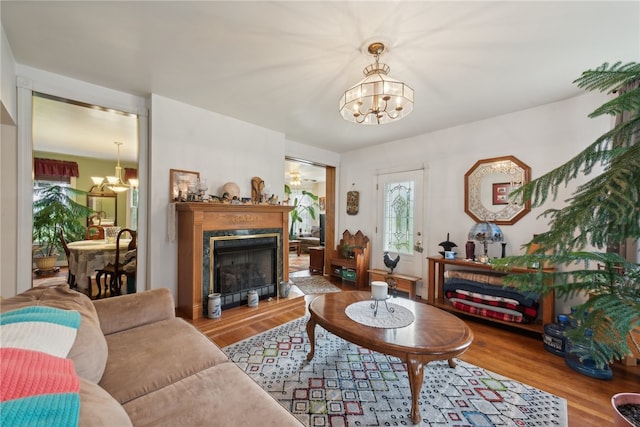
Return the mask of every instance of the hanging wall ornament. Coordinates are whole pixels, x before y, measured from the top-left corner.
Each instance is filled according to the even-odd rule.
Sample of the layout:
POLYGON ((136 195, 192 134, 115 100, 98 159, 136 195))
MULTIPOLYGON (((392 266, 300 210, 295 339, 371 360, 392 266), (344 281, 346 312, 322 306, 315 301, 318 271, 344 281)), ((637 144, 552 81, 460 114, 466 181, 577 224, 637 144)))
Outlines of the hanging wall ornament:
MULTIPOLYGON (((359 209, 359 192, 357 191, 352 190, 347 192, 347 214, 350 215, 355 215, 358 213, 359 209)), ((351 184, 354 185, 356 184, 351 184)))

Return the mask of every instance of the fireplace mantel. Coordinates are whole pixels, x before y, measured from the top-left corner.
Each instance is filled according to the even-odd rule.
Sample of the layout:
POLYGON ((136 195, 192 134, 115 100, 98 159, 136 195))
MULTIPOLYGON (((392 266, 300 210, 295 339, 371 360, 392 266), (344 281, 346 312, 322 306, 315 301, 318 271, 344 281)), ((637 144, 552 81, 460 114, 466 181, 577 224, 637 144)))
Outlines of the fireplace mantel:
MULTIPOLYGON (((216 203, 193 202, 176 203, 178 229, 178 314, 186 318, 195 319, 202 317, 203 308, 202 293, 203 271, 203 233, 207 231, 215 231, 275 228, 282 229, 283 249, 288 249, 289 240, 288 229, 289 213, 294 207, 277 205, 239 205, 216 203)), ((282 270, 284 280, 288 280, 288 256, 282 256, 283 265, 282 270)))

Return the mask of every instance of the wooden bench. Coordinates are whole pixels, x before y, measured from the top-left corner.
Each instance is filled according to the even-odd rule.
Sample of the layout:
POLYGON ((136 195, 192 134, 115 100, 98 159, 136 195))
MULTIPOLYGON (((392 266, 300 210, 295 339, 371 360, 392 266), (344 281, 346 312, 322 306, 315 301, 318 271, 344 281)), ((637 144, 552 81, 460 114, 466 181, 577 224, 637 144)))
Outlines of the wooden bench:
POLYGON ((346 229, 339 243, 330 255, 330 268, 329 275, 333 277, 340 277, 341 280, 353 283, 358 290, 366 290, 369 286, 368 275, 368 271, 370 264, 370 240, 359 230, 356 234, 352 234, 346 229), (355 271, 355 277, 347 277, 341 272, 345 269, 355 271), (345 251, 350 252, 353 256, 351 257, 344 253, 345 251))
POLYGON ((368 272, 370 276, 370 282, 379 281, 387 282, 391 290, 394 285, 397 290, 408 293, 411 300, 416 299, 416 290, 417 282, 422 278, 414 276, 396 273, 391 274, 387 271, 379 269, 370 269, 368 272))

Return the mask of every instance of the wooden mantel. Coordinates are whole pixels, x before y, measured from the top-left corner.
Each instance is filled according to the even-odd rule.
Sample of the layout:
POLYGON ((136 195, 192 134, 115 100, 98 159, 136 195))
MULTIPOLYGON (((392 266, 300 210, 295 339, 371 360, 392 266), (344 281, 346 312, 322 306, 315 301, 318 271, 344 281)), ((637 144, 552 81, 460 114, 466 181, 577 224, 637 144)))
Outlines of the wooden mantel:
MULTIPOLYGON (((239 205, 216 203, 194 202, 176 203, 178 226, 178 314, 186 318, 195 319, 202 317, 203 305, 202 297, 203 267, 203 233, 207 231, 216 231, 246 229, 278 228, 282 230, 284 255, 287 254, 289 242, 288 227, 289 213, 294 207, 277 205, 239 205)), ((288 256, 283 256, 283 279, 288 281, 288 256)))

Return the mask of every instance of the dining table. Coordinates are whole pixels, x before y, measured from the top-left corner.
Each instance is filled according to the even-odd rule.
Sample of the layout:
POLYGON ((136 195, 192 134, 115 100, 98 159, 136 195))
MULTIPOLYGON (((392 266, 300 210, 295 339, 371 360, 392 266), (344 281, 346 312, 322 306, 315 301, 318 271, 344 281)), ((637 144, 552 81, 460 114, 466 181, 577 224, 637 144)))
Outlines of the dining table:
MULTIPOLYGON (((68 261, 69 271, 75 276, 78 287, 82 289, 86 288, 90 296, 92 290, 90 278, 94 276, 96 271, 101 269, 110 264, 115 264, 116 250, 116 243, 103 240, 82 240, 68 243, 68 248, 70 253, 68 261)), ((123 262, 131 239, 120 239, 120 257, 119 262, 123 262)))

